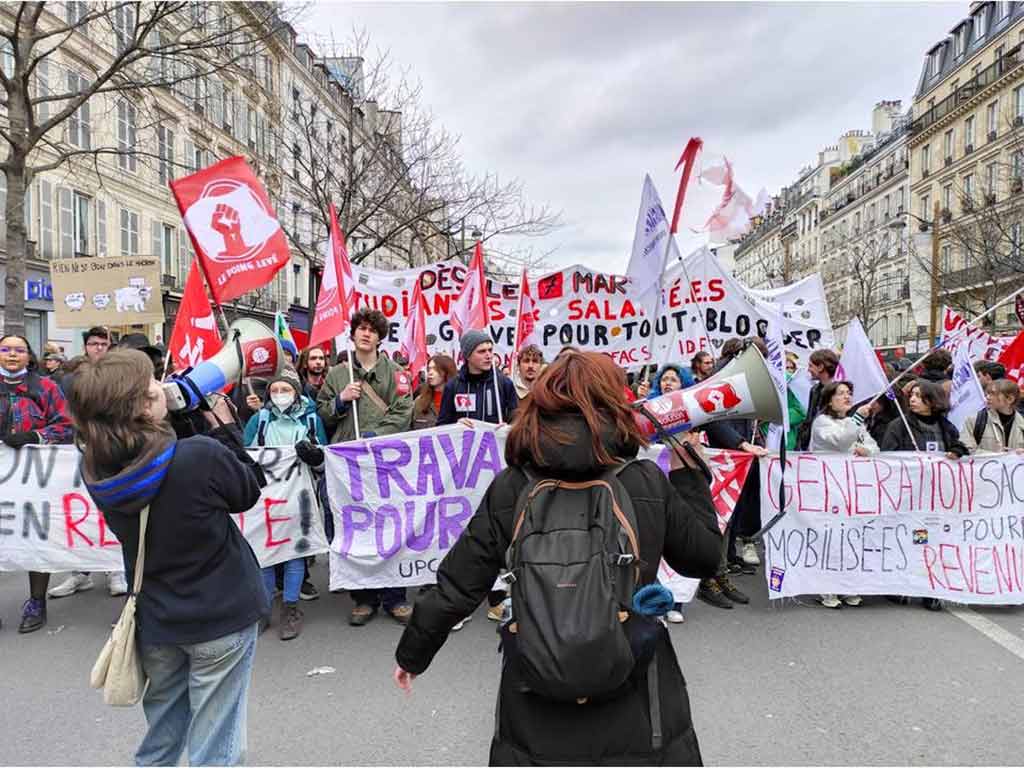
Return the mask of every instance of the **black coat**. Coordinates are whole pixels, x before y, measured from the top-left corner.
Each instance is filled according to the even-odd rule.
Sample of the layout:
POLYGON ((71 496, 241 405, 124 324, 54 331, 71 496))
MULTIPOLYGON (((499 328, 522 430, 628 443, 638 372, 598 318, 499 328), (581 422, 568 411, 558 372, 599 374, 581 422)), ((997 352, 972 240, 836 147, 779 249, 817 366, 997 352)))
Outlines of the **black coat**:
POLYGON ((493 423, 499 423, 498 412, 494 400, 495 386, 493 378, 497 375, 497 390, 500 395, 501 421, 509 424, 519 401, 515 386, 511 379, 494 370, 479 374, 470 374, 467 366, 463 365, 456 376, 445 384, 436 426, 453 424, 463 417, 479 421, 493 423), (457 395, 473 395, 474 405, 473 410, 459 410, 455 401, 457 395))
MULTIPOLYGON (((928 439, 924 425, 919 417, 908 409, 905 414, 908 423, 913 431, 913 440, 902 420, 898 417, 889 423, 880 447, 882 451, 906 451, 925 450, 928 439)), ((945 416, 938 416, 938 420, 943 444, 942 449, 944 453, 951 452, 961 457, 969 454, 968 448, 960 441, 958 430, 945 416)))
MULTIPOLYGON (((523 691, 512 666, 505 667, 500 685, 497 729, 491 745, 490 762, 495 765, 530 764, 643 764, 700 765, 700 752, 693 727, 685 682, 666 629, 659 628, 657 651, 663 748, 652 753, 646 671, 638 673, 631 691, 606 703, 563 704, 523 691)), ((510 466, 495 478, 469 525, 439 567, 436 587, 421 594, 395 655, 400 667, 417 674, 425 671, 455 623, 471 613, 490 591, 510 543, 516 500, 527 481, 522 469, 510 466)), ((697 578, 714 576, 720 559, 721 539, 707 483, 698 470, 675 470, 669 479, 651 462, 641 460, 623 471, 620 477, 633 502, 636 514, 644 585, 655 581, 662 556, 680 574, 697 578)), ((561 427, 574 437, 572 444, 553 446, 544 452, 547 461, 536 472, 545 476, 577 480, 600 475, 587 428, 580 418, 565 417, 561 427)), ((636 453, 621 446, 614 453, 625 458, 636 453)))

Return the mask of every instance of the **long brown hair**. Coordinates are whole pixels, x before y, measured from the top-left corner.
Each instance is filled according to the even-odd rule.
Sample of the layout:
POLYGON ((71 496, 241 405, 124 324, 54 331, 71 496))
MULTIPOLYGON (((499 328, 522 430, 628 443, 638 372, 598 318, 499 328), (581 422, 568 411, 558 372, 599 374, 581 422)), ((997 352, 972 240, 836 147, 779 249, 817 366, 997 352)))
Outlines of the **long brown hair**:
MULTIPOLYGON (((441 388, 457 375, 457 367, 454 361, 450 356, 443 354, 436 354, 429 359, 428 365, 433 362, 443 377, 441 388)), ((415 415, 421 415, 427 413, 433 405, 434 399, 434 392, 426 378, 420 388, 414 407, 415 415)))
POLYGON ((610 430, 616 443, 644 446, 647 442, 636 423, 634 415, 625 398, 626 381, 624 372, 608 357, 599 353, 570 351, 563 353, 541 373, 531 390, 530 396, 517 409, 506 444, 506 460, 509 465, 543 464, 542 442, 552 442, 562 445, 572 444, 574 437, 557 429, 551 418, 564 413, 574 413, 582 416, 590 430, 594 455, 602 466, 611 466, 619 461, 606 447, 604 438, 610 430))
POLYGON ((68 398, 75 435, 75 442, 82 451, 85 467, 92 477, 106 477, 117 473, 146 451, 155 439, 174 439, 173 429, 165 422, 154 422, 147 412, 149 386, 154 374, 153 366, 148 356, 138 350, 113 350, 97 361, 85 360, 77 370, 68 398))

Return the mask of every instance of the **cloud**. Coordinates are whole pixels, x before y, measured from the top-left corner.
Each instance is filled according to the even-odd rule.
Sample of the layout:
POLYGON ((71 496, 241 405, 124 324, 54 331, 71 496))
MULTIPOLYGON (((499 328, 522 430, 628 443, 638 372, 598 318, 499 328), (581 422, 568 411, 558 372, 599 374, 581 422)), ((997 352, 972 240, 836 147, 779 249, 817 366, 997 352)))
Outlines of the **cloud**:
POLYGON ((567 226, 537 245, 539 249, 558 246, 555 264, 588 263, 611 271, 625 268, 644 173, 650 171, 668 207, 678 184, 671 171, 686 140, 694 134, 733 161, 740 183, 752 193, 763 186, 774 192, 794 180, 799 170, 848 129, 870 128, 870 110, 877 101, 898 98, 909 107, 926 50, 967 13, 966 3, 655 3, 335 4, 315 6, 303 27, 343 38, 352 27, 365 27, 374 41, 424 82, 423 99, 450 130, 460 135, 466 168, 523 179, 530 198, 564 211, 567 226))

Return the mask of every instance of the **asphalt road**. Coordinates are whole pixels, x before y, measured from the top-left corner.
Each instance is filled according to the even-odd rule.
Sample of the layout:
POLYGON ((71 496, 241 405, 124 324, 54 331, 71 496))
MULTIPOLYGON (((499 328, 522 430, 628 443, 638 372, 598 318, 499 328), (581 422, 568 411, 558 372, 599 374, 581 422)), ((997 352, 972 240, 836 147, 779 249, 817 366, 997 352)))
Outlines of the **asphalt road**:
MULTIPOLYGON (((769 602, 761 575, 736 579, 754 598, 750 606, 724 611, 698 602, 688 607, 686 623, 670 628, 687 678, 699 738, 706 764, 1018 764, 1022 760, 1020 715, 1024 707, 1024 607, 932 612, 871 598, 862 607, 830 612, 806 601, 769 602)), ((250 701, 249 759, 252 764, 480 764, 486 762, 498 672, 495 628, 481 609, 463 631, 453 634, 426 675, 416 680, 412 696, 401 695, 392 685, 393 651, 401 630, 389 617, 357 630, 346 625, 350 598, 325 592, 319 601, 304 604, 307 625, 300 639, 282 644, 272 629, 260 641, 250 701), (331 665, 337 672, 308 678, 308 670, 331 665)), ((47 629, 22 637, 15 632, 28 583, 25 574, 0 573, 0 687, 5 715, 0 745, 0 764, 129 764, 145 729, 141 709, 109 709, 87 683, 90 667, 120 606, 101 589, 51 602, 47 629)), ((326 590, 326 565, 315 566, 313 581, 326 590)))

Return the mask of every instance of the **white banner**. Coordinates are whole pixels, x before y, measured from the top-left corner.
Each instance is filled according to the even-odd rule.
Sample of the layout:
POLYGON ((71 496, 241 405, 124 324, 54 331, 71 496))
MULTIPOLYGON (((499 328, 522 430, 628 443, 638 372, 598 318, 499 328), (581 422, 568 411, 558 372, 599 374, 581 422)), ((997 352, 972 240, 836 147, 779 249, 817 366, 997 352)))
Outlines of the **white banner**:
MULTIPOLYGON (((897 595, 940 598, 965 603, 1024 604, 1024 457, 1016 455, 978 456, 952 461, 930 453, 894 453, 862 458, 839 454, 794 453, 787 456, 785 516, 764 536, 766 577, 771 598, 817 594, 897 595)), ((766 522, 778 512, 780 469, 778 458, 760 461, 762 521, 766 522)))
MULTIPOLYGON (((73 446, 27 446, 16 451, 0 444, 0 571, 29 570, 46 572, 77 571, 123 571, 122 548, 92 500, 78 472, 80 454, 73 446)), ((299 557, 328 551, 314 485, 308 468, 298 460, 292 448, 266 448, 251 451, 264 468, 268 482, 257 505, 243 514, 232 515, 264 567, 299 557)))
MULTIPOLYGON (((492 480, 505 468, 504 449, 506 431, 482 424, 475 429, 454 425, 400 435, 338 444, 327 449, 328 490, 336 529, 330 556, 330 589, 353 588, 406 587, 434 583, 438 566, 474 514, 492 480)), ((715 477, 711 490, 722 531, 730 518, 751 463, 751 455, 736 452, 707 450, 708 463, 715 477)), ((663 563, 662 570, 681 603, 689 600, 696 585, 691 580, 677 576, 663 563)), ((668 472, 668 454, 662 446, 652 447, 641 456, 655 461, 663 471, 668 472)))
POLYGON ((955 356, 957 349, 965 345, 968 357, 971 361, 982 360, 997 360, 1005 349, 1012 342, 1014 337, 996 337, 979 327, 968 322, 957 312, 949 307, 944 307, 941 334, 941 344, 955 356))
MULTIPOLYGON (((687 361, 700 349, 717 350, 728 338, 764 335, 775 308, 782 308, 785 350, 796 353, 805 364, 814 349, 831 347, 834 340, 820 280, 808 278, 767 299, 749 292, 721 267, 714 255, 704 248, 668 266, 663 279, 662 311, 654 327, 654 355, 650 354, 651 325, 625 277, 601 273, 576 265, 529 282, 538 311, 534 339, 550 362, 565 344, 607 354, 622 367, 638 367, 651 359, 687 361)), ((433 353, 458 354, 458 343, 448 317, 467 268, 455 259, 420 268, 400 271, 373 270, 357 266, 353 268, 357 305, 381 309, 391 325, 382 346, 389 354, 397 351, 409 309, 414 281, 419 274, 426 304, 428 349, 433 353)), ((503 365, 508 365, 514 347, 519 284, 487 281, 487 298, 492 319, 491 334, 503 365)))

